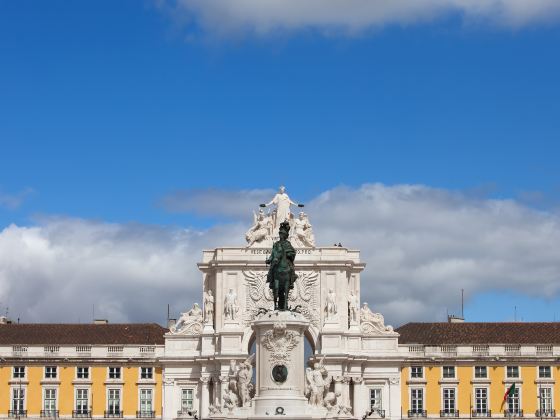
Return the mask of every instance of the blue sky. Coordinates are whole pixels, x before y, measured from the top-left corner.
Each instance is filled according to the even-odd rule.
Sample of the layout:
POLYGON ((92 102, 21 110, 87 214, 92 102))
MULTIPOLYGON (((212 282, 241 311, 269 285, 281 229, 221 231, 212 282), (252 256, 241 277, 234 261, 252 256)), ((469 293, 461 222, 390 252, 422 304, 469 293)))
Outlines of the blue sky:
MULTIPOLYGON (((557 9, 552 7, 549 18, 494 22, 490 13, 478 20, 469 18, 469 10, 457 10, 415 20, 407 14, 382 23, 372 21, 356 28, 344 21, 324 25, 304 15, 296 26, 288 20, 262 29, 262 22, 232 20, 216 26, 214 17, 197 2, 103 1, 64 2, 0 1, 0 230, 13 223, 20 228, 44 226, 52 217, 166 229, 181 227, 204 230, 232 222, 232 218, 218 212, 170 211, 161 201, 177 191, 209 190, 232 191, 275 188, 284 183, 299 201, 312 202, 319 194, 340 186, 357 189, 363 184, 422 185, 451 194, 458 193, 471 200, 511 200, 524 208, 547 215, 557 224, 560 181, 558 166, 560 122, 560 55, 560 26, 556 22, 557 9)), ((530 297, 522 290, 490 289, 470 294, 466 311, 472 320, 512 319, 514 300, 527 320, 552 320, 559 302, 556 290, 530 297), (490 308, 495 301, 503 301, 498 308, 490 308)), ((11 297, 0 288, 0 301, 9 301, 11 297)))

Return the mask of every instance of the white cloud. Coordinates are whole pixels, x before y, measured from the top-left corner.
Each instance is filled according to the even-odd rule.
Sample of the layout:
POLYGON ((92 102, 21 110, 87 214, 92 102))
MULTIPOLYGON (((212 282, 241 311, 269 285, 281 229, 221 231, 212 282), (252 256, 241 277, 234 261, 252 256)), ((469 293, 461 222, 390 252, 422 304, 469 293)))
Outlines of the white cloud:
POLYGON ((8 226, 0 234, 0 300, 3 306, 9 306, 11 316, 27 322, 49 321, 86 322, 91 320, 94 304, 96 317, 109 318, 111 322, 128 321, 149 321, 164 322, 168 302, 175 314, 191 305, 201 293, 201 276, 196 266, 201 256, 201 250, 219 243, 228 243, 228 238, 240 236, 242 229, 233 225, 221 226, 201 232, 141 225, 124 225, 93 222, 76 219, 57 219, 44 222, 41 226, 31 227, 8 226))
POLYGON ((560 16, 560 2, 556 0, 211 0, 157 0, 156 4, 182 22, 189 18, 194 19, 199 26, 213 34, 224 35, 236 32, 246 32, 264 35, 279 31, 296 31, 311 28, 327 33, 334 33, 350 34, 366 30, 381 28, 388 25, 398 25, 402 26, 427 23, 453 16, 459 16, 467 24, 488 23, 502 27, 517 28, 533 24, 556 22, 560 16))
MULTIPOLYGON (((465 289, 467 298, 482 292, 493 290, 511 290, 535 297, 555 297, 560 293, 560 258, 560 216, 554 213, 534 210, 515 201, 474 198, 468 195, 417 185, 386 186, 381 184, 368 184, 358 188, 334 188, 309 201, 306 208, 320 246, 341 242, 346 247, 361 249, 361 259, 368 264, 362 276, 362 299, 375 309, 384 313, 389 322, 396 324, 412 320, 440 320, 446 308, 457 309, 461 288, 465 289)), ((241 221, 201 231, 141 225, 120 225, 73 219, 52 219, 34 227, 9 226, 0 233, 0 302, 10 305, 12 317, 20 315, 26 321, 90 321, 91 305, 95 302, 97 315, 116 321, 164 321, 167 302, 171 303, 175 314, 201 298, 201 276, 196 266, 201 257, 202 249, 226 245, 243 245, 243 232, 249 227, 252 212, 260 201, 272 198, 245 191, 234 193, 214 190, 198 196, 211 203, 210 210, 226 201, 235 211, 229 216, 238 217, 241 221)))

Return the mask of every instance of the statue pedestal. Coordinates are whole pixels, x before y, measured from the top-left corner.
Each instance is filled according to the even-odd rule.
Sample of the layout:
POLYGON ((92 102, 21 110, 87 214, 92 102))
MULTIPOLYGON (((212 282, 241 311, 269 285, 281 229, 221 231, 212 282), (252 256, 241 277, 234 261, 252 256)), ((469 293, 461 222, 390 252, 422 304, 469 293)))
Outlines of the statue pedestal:
POLYGON ((254 412, 255 416, 282 415, 290 417, 299 417, 308 410, 308 399, 304 396, 305 382, 304 355, 304 334, 310 323, 299 313, 287 311, 273 311, 263 315, 253 322, 251 326, 255 332, 256 340, 257 375, 256 382, 256 394, 253 400, 254 412))

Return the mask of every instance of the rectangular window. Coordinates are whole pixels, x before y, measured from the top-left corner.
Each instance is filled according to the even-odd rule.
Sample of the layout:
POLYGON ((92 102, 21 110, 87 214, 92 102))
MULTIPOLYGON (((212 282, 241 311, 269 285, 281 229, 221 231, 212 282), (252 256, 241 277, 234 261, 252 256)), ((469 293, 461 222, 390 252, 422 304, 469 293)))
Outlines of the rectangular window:
POLYGON ((56 415, 56 389, 52 388, 45 388, 44 391, 44 401, 43 408, 45 416, 51 417, 56 415))
POLYGON ((12 408, 11 408, 14 412, 16 414, 20 413, 24 410, 25 390, 24 388, 13 388, 12 393, 12 405, 11 403, 12 408))
POLYGON ((423 367, 419 366, 412 366, 411 369, 411 378, 423 378, 423 367))
POLYGON ((539 405, 541 413, 540 414, 541 416, 546 415, 550 415, 552 411, 552 389, 549 387, 539 388, 539 405))
POLYGON ((455 367, 453 366, 443 366, 443 378, 455 379, 455 367))
POLYGON ((25 378, 25 367, 23 366, 14 366, 13 369, 13 378, 16 379, 21 379, 25 378))
POLYGON ((475 378, 487 378, 487 367, 485 366, 475 366, 475 378))
POLYGON ((509 378, 519 378, 519 367, 517 366, 507 366, 506 369, 506 377, 509 378))
POLYGON ((55 366, 46 366, 45 369, 45 378, 48 379, 56 379, 57 377, 57 367, 55 366))
POLYGON ((151 367, 141 367, 141 370, 140 375, 141 379, 153 379, 153 368, 151 367))
POLYGON ((382 390, 379 388, 372 388, 374 389, 370 389, 370 408, 373 409, 381 410, 382 408, 382 390))
POLYGON ((476 388, 475 391, 475 409, 476 413, 482 414, 486 414, 488 411, 488 392, 486 388, 476 388))
POLYGON ((443 391, 443 409, 444 413, 448 414, 452 414, 455 413, 455 406, 456 408, 455 399, 455 389, 453 388, 444 388, 443 391))
POLYGON ((77 378, 80 379, 89 379, 89 367, 77 367, 77 378))
POLYGON ((88 408, 89 404, 88 397, 88 389, 76 389, 76 414, 83 415, 87 415, 88 413, 88 408))
POLYGON ((152 413, 152 396, 153 394, 152 389, 140 389, 140 408, 141 416, 144 417, 151 417, 152 413))
POLYGON ((538 370, 539 374, 539 378, 550 378, 552 377, 551 368, 550 366, 539 366, 538 370))
POLYGON ((193 407, 193 391, 195 391, 191 388, 183 388, 181 394, 181 408, 183 412, 185 412, 192 409, 193 407))
POLYGON ((422 413, 424 409, 423 398, 423 389, 411 389, 411 411, 416 414, 420 414, 422 413))
POLYGON ((119 367, 109 367, 109 379, 121 379, 121 368, 119 367))
POLYGON ((120 399, 121 394, 120 389, 108 389, 108 414, 115 415, 116 415, 120 414, 121 408, 121 397, 120 399))
POLYGON ((507 398, 508 407, 508 411, 513 414, 518 414, 520 411, 519 390, 519 388, 515 388, 514 393, 513 391, 512 395, 507 398))

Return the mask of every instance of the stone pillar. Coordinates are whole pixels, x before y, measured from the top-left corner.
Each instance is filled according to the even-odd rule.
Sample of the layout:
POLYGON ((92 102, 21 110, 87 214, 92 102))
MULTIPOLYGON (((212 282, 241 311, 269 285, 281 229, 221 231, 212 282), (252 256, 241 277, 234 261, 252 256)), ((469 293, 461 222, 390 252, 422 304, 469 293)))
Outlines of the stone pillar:
POLYGON ((200 386, 200 407, 199 412, 201 417, 203 418, 208 416, 209 411, 208 409, 210 404, 209 397, 209 385, 210 377, 202 377, 199 382, 200 386))
POLYGON ((353 377, 352 380, 354 384, 354 392, 353 399, 354 397, 353 406, 353 413, 355 417, 361 418, 365 413, 367 409, 367 402, 364 390, 363 377, 353 377))
POLYGON ((177 410, 174 410, 175 406, 174 401, 174 383, 173 379, 167 378, 164 377, 163 382, 163 409, 162 418, 175 418, 177 414, 177 410))
POLYGON ((335 394, 340 394, 340 396, 337 402, 343 401, 344 396, 343 389, 343 379, 345 379, 341 376, 337 376, 333 378, 334 380, 334 390, 335 394))
POLYGON ((279 410, 288 418, 303 414, 309 405, 304 395, 305 384, 304 363, 304 331, 309 327, 309 321, 302 315, 296 312, 286 311, 275 311, 264 314, 252 322, 252 327, 256 334, 256 349, 257 393, 253 401, 256 416, 263 416, 275 413, 279 410))
POLYGON ((227 376, 220 376, 219 379, 219 389, 217 393, 217 398, 216 405, 221 405, 219 406, 223 407, 223 395, 227 389, 229 382, 229 380, 227 376))
POLYGON ((342 404, 346 407, 352 406, 353 405, 351 401, 350 400, 350 392, 349 388, 350 384, 350 377, 343 377, 342 382, 342 394, 341 398, 342 400, 342 404))

